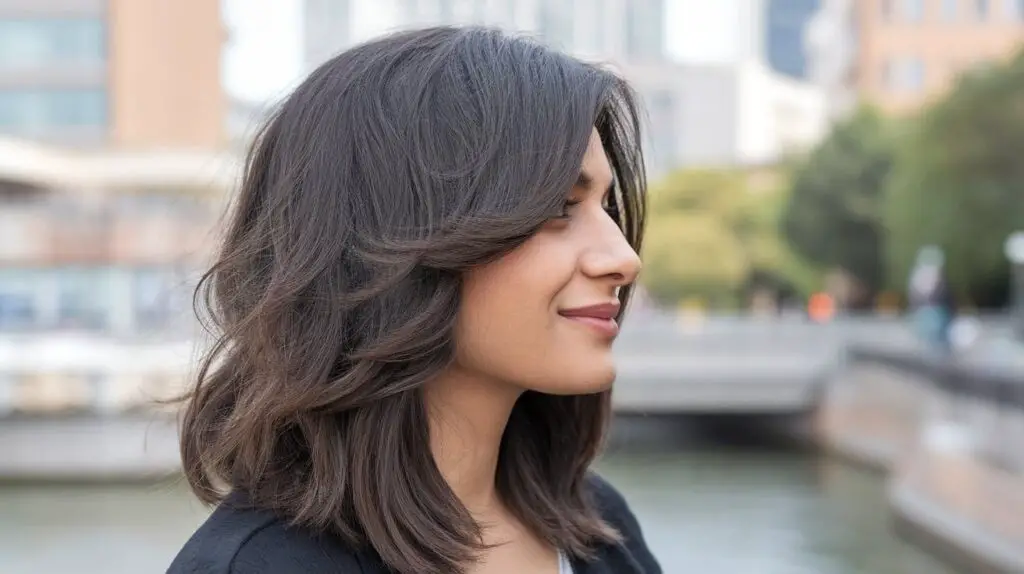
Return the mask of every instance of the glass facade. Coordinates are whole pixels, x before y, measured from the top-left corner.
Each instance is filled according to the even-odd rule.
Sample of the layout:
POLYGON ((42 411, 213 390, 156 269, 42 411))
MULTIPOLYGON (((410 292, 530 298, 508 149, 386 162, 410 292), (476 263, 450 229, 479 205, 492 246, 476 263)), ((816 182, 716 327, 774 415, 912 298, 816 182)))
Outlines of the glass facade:
POLYGON ((89 128, 106 126, 108 121, 108 110, 107 93, 105 89, 14 88, 16 89, 0 89, 0 131, 10 133, 29 135, 46 133, 56 128, 89 128))
POLYGON ((575 43, 573 14, 571 2, 564 0, 548 0, 540 4, 538 15, 538 32, 543 41, 559 49, 570 49, 575 43))
POLYGON ((1005 9, 1006 7, 1006 14, 1009 20, 1014 21, 1019 21, 1024 19, 1024 0, 1006 0, 1005 9))
POLYGON ((651 155, 657 168, 664 169, 673 167, 678 157, 676 142, 678 135, 676 116, 676 96, 672 91, 660 90, 650 95, 650 118, 651 122, 650 137, 651 155))
POLYGON ((18 19, 0 19, 0 69, 20 69, 102 62, 106 59, 106 27, 104 21, 98 18, 22 18, 18 19))
POLYGON ((626 4, 626 57, 637 60, 662 60, 665 52, 664 37, 665 8, 663 0, 632 0, 626 4))
POLYGON ((888 61, 883 69, 883 83, 888 90, 894 92, 917 92, 923 89, 925 82, 925 63, 920 57, 899 57, 888 61))
POLYGON ((191 319, 190 302, 191 286, 183 279, 181 270, 168 265, 135 266, 87 265, 73 265, 54 267, 0 267, 0 332, 63 329, 101 333, 116 329, 128 317, 130 332, 139 333, 172 331, 191 319))
POLYGON ((903 0, 902 5, 902 15, 905 21, 912 22, 919 22, 923 20, 924 14, 924 0, 903 0))
POLYGON ((979 20, 983 20, 987 19, 989 15, 990 6, 988 0, 975 0, 975 8, 976 16, 979 20))
POLYGON ((958 0, 942 0, 942 16, 945 21, 954 21, 958 18, 959 4, 958 0))
POLYGON ((804 30, 810 20, 820 7, 821 0, 769 0, 766 4, 766 28, 765 41, 766 58, 769 66, 778 73, 801 79, 807 77, 807 61, 804 48, 804 30))

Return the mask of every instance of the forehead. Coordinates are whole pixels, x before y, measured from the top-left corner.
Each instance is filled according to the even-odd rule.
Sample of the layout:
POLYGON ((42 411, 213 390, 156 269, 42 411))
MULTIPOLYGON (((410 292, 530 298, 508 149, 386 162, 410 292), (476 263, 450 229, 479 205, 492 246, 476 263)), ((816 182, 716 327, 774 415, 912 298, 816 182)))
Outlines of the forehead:
POLYGON ((580 168, 582 172, 586 174, 602 188, 613 180, 613 174, 608 160, 599 134, 596 128, 592 130, 588 146, 583 158, 580 168))

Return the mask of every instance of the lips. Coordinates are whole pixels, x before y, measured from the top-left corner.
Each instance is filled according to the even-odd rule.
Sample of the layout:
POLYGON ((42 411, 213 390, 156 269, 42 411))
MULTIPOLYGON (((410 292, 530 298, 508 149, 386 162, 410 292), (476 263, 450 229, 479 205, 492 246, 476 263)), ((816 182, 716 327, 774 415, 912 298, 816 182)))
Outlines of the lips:
POLYGON ((562 310, 558 314, 568 318, 590 318, 606 320, 613 320, 619 315, 620 305, 617 301, 613 303, 604 303, 570 309, 562 310))
POLYGON ((619 315, 620 305, 617 301, 613 303, 604 303, 558 311, 560 315, 573 322, 587 327, 606 338, 614 338, 618 333, 619 328, 615 318, 619 315))

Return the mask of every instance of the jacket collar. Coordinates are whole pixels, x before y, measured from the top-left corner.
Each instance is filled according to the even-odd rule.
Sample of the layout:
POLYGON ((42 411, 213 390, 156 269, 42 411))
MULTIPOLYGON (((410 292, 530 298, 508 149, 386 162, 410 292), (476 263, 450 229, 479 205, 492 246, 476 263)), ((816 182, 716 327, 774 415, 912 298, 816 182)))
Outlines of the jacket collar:
POLYGON ((577 560, 572 561, 573 574, 645 574, 640 565, 624 545, 602 545, 599 549, 595 560, 588 562, 577 560))
MULTIPOLYGON (((616 545, 603 545, 598 550, 596 558, 592 561, 572 560, 573 574, 646 574, 632 555, 624 546, 616 545)), ((361 560, 364 570, 371 574, 387 574, 388 570, 375 554, 368 556, 362 556, 361 560)))

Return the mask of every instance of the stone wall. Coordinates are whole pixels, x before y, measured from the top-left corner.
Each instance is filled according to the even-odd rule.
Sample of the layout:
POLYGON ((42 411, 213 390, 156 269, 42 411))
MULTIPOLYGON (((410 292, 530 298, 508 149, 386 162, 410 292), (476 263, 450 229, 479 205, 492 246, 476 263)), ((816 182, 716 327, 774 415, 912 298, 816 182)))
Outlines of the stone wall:
POLYGON ((894 360, 881 354, 853 353, 835 373, 824 395, 814 423, 822 446, 834 454, 889 474, 889 499, 895 524, 901 533, 970 573, 1024 572, 1024 419, 1023 410, 996 395, 986 397, 969 390, 993 387, 975 383, 988 374, 966 372, 944 367, 931 359, 894 360))

